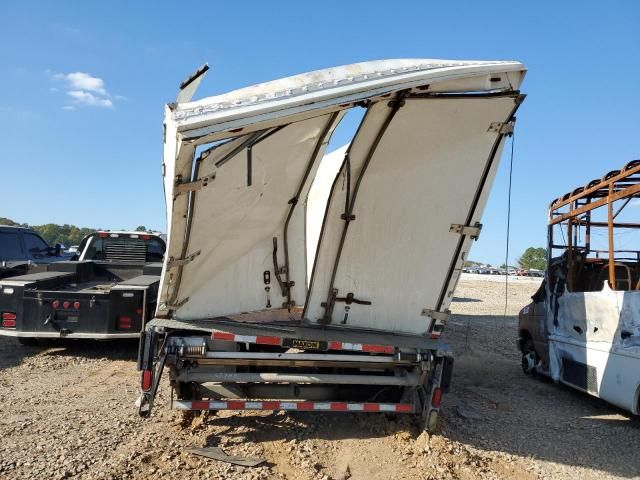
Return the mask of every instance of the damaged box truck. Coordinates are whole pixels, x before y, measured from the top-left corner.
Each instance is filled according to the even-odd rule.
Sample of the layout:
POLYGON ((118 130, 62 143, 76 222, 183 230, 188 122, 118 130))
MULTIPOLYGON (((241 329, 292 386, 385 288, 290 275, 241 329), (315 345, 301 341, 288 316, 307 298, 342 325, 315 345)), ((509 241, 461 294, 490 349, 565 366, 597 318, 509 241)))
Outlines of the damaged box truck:
POLYGON ((253 86, 192 102, 191 97, 206 67, 182 83, 177 102, 165 107, 164 177, 167 202, 168 242, 155 317, 142 335, 139 358, 141 382, 140 414, 149 415, 163 370, 167 368, 175 395, 174 408, 185 410, 290 410, 411 413, 420 416, 428 430, 436 427, 442 395, 449 385, 453 363, 450 352, 440 338, 449 314, 448 308, 471 242, 480 234, 480 221, 506 138, 513 129, 514 114, 525 97, 518 91, 526 69, 519 62, 426 60, 374 61, 321 70, 253 86), (327 175, 322 159, 333 133, 350 110, 362 112, 332 175, 327 175))

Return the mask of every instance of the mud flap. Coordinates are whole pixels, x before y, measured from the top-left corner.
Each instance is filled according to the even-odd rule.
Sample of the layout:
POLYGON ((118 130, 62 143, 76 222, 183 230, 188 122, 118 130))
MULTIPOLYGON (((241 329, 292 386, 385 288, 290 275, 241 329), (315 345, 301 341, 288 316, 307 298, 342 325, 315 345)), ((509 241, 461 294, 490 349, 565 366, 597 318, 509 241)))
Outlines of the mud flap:
POLYGON ((453 367, 453 357, 449 356, 436 357, 433 371, 423 388, 422 403, 421 424, 423 429, 430 433, 435 433, 438 427, 440 406, 442 398, 442 394, 449 390, 453 367))
POLYGON ((141 394, 137 402, 139 416, 146 419, 150 416, 152 407, 159 384, 166 359, 166 352, 163 347, 158 352, 159 334, 154 331, 145 331, 141 333, 141 337, 138 355, 138 369, 141 373, 141 394))
POLYGON ((450 356, 447 356, 443 358, 442 377, 440 382, 440 386, 442 390, 442 393, 449 393, 452 378, 454 362, 454 357, 450 356))

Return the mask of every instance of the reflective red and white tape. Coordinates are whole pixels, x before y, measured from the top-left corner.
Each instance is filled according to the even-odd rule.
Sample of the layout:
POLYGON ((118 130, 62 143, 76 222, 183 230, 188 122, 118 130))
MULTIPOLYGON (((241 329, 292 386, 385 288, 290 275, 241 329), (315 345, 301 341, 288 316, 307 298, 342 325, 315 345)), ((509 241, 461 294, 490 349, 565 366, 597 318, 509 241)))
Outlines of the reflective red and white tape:
POLYGON ((350 412, 382 412, 405 413, 414 413, 413 405, 401 403, 362 403, 340 402, 317 402, 295 401, 243 401, 239 400, 227 401, 182 401, 178 400, 173 402, 174 408, 180 410, 273 410, 302 411, 327 411, 350 412))
MULTIPOLYGON (((211 336, 212 340, 231 341, 241 343, 282 346, 284 338, 273 336, 260 336, 240 335, 224 332, 213 332, 211 336)), ((331 341, 327 343, 327 348, 331 350, 354 351, 372 353, 380 353, 393 354, 395 350, 395 346, 389 345, 365 344, 351 343, 345 342, 331 341)), ((305 344, 306 340, 299 340, 299 345, 302 346, 305 344)), ((312 341, 308 341, 309 344, 315 343, 312 341)))

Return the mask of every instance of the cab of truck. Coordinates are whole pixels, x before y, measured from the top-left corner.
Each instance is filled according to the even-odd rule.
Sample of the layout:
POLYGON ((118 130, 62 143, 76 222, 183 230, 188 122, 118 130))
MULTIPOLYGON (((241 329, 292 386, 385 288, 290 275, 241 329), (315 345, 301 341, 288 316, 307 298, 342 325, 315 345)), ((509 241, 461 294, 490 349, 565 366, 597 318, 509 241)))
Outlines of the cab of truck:
POLYGON ((0 278, 4 278, 25 273, 32 271, 39 265, 44 265, 65 259, 59 244, 52 248, 41 236, 31 229, 24 227, 0 225, 0 278))
POLYGON ((78 261, 122 262, 145 263, 162 262, 164 257, 165 243, 160 237, 154 234, 145 232, 119 232, 101 231, 86 236, 81 242, 78 248, 78 261))

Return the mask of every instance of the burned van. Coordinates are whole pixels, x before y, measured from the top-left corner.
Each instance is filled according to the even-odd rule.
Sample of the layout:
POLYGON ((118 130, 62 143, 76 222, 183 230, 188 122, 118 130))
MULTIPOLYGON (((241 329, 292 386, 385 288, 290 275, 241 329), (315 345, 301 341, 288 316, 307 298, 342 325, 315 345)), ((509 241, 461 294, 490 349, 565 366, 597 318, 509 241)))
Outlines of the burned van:
POLYGON ((640 218, 636 205, 640 196, 640 160, 636 160, 556 199, 550 204, 548 234, 548 266, 543 284, 533 298, 533 302, 522 310, 519 317, 519 346, 522 353, 522 365, 525 373, 539 373, 598 397, 635 414, 640 413, 639 399, 640 387, 640 218))

